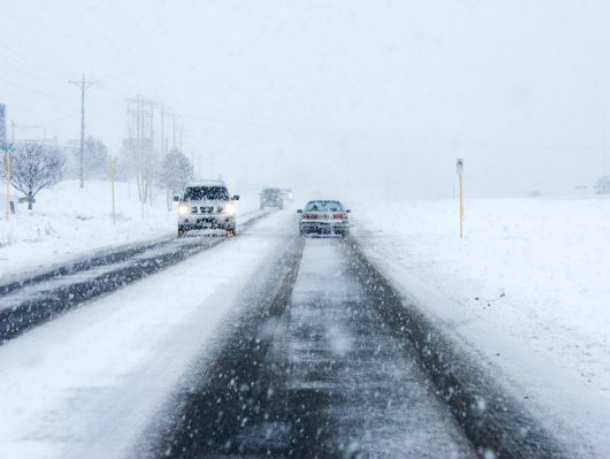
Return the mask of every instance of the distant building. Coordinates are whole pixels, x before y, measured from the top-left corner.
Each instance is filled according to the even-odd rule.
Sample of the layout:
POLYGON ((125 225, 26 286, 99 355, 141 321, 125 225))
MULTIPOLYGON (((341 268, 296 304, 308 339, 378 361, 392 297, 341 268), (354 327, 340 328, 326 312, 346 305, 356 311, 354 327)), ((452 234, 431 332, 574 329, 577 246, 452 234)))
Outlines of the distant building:
POLYGON ((6 145, 7 141, 6 134, 7 134, 6 127, 6 107, 5 105, 0 103, 0 147, 4 147, 6 145))

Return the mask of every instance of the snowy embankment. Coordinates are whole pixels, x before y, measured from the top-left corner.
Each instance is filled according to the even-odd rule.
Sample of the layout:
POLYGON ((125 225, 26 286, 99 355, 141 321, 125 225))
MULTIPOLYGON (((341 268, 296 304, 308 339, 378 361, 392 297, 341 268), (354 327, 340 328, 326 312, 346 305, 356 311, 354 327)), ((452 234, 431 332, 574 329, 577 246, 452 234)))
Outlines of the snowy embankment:
MULTIPOLYGON (((63 181, 50 189, 41 191, 32 211, 28 211, 26 204, 17 204, 17 214, 7 223, 4 217, 4 193, 0 192, 2 215, 0 222, 0 277, 35 270, 41 267, 77 258, 90 252, 167 236, 176 233, 176 216, 174 206, 168 212, 165 191, 158 190, 154 193, 152 205, 140 205, 135 184, 116 183, 116 225, 112 221, 111 187, 108 181, 87 181, 84 191, 79 189, 78 181, 63 181)), ((257 205, 257 196, 246 195, 240 202, 240 211, 245 212, 255 209, 257 205)))
POLYGON ((191 363, 202 355, 210 355, 220 335, 234 323, 242 308, 252 306, 240 303, 240 296, 256 274, 258 283, 294 234, 294 215, 287 211, 272 214, 258 222, 238 236, 155 275, 142 280, 66 314, 0 346, 0 392, 3 398, 0 409, 0 456, 20 458, 59 457, 89 458, 132 457, 129 452, 169 397, 182 383, 191 363))
POLYGON ((610 454, 610 284, 610 199, 504 199, 467 201, 465 241, 458 238, 456 201, 418 201, 355 207, 356 227, 354 232, 367 254, 403 293, 452 335, 534 411, 545 417, 550 427, 579 432, 582 437, 568 442, 593 444, 598 454, 610 454))

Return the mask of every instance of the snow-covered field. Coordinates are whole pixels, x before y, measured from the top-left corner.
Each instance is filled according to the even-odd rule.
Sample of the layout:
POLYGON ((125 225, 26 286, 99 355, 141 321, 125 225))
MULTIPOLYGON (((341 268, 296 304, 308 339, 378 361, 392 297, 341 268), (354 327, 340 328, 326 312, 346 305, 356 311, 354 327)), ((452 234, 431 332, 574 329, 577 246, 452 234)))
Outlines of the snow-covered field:
MULTIPOLYGON (((110 247, 163 237, 176 232, 176 217, 175 210, 168 211, 164 190, 156 190, 152 205, 140 205, 135 184, 118 183, 116 190, 116 224, 113 224, 111 209, 111 187, 108 181, 87 181, 85 190, 81 192, 77 180, 64 181, 49 189, 41 191, 32 211, 28 211, 26 204, 17 204, 17 214, 7 223, 4 217, 4 186, 0 193, 2 216, 0 220, 0 276, 34 270, 40 267, 78 257, 85 253, 110 247)), ((257 196, 252 193, 245 193, 240 202, 240 211, 245 212, 256 208, 257 196)))
POLYGON ((355 234, 363 243, 365 251, 399 288, 431 316, 439 320, 462 344, 487 363, 519 395, 562 423, 575 427, 591 442, 596 443, 605 454, 610 454, 610 442, 600 438, 610 436, 610 199, 590 198, 584 199, 475 199, 467 201, 465 241, 458 238, 457 204, 454 200, 420 201, 355 206, 354 212, 357 222, 355 234))

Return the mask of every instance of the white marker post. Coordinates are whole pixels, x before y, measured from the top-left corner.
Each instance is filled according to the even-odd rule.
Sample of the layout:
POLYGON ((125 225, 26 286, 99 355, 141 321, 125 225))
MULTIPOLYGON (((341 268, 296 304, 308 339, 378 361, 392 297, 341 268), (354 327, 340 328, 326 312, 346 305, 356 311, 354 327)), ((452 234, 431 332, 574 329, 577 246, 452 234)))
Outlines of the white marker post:
POLYGON ((464 161, 462 158, 458 158, 456 162, 456 167, 459 180, 459 216, 460 234, 460 238, 463 239, 464 237, 464 196, 463 175, 464 161))
POLYGON ((112 204, 112 215, 113 225, 116 225, 116 213, 115 196, 116 168, 116 159, 112 158, 110 161, 110 174, 111 182, 112 204))

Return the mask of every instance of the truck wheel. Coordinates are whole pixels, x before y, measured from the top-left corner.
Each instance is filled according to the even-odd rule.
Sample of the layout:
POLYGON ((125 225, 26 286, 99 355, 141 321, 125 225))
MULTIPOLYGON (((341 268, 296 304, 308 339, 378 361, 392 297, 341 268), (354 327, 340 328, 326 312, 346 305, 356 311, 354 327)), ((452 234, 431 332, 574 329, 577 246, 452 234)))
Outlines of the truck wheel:
POLYGON ((230 228, 226 230, 228 238, 229 237, 235 237, 236 235, 236 228, 230 228))
POLYGON ((182 227, 178 227, 177 236, 179 238, 183 237, 186 231, 182 227))

